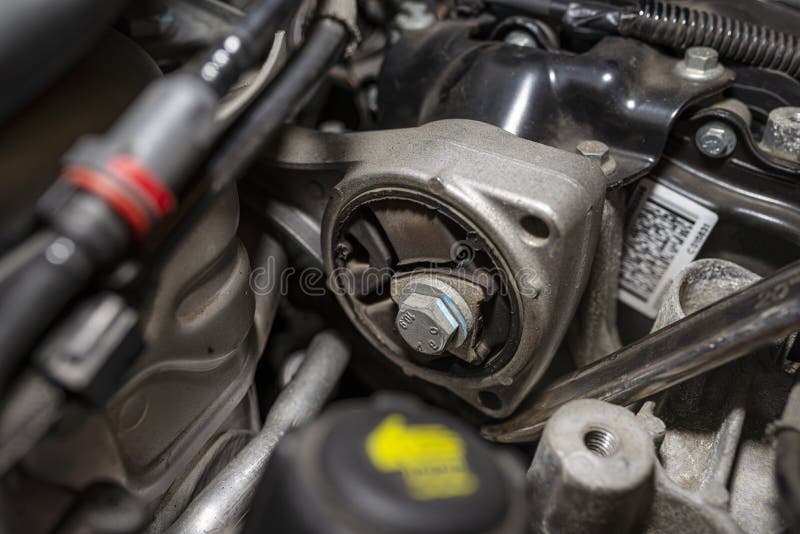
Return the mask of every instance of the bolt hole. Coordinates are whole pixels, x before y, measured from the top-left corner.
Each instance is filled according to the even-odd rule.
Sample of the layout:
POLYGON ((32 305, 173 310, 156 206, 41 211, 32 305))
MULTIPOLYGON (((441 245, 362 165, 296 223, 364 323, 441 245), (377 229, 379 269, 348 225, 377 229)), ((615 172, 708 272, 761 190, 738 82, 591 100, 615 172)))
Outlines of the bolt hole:
POLYGON ((541 219, 535 216, 530 215, 523 218, 520 223, 523 229, 531 236, 539 240, 546 240, 550 234, 549 226, 541 219))
POLYGON ((494 393, 490 391, 480 391, 478 395, 478 399, 481 404, 486 408, 492 410, 499 410, 502 406, 502 401, 499 396, 494 393))
POLYGON ((584 434, 583 440, 586 447, 593 453, 602 457, 608 457, 616 451, 617 447, 617 440, 611 432, 603 429, 593 429, 584 434))

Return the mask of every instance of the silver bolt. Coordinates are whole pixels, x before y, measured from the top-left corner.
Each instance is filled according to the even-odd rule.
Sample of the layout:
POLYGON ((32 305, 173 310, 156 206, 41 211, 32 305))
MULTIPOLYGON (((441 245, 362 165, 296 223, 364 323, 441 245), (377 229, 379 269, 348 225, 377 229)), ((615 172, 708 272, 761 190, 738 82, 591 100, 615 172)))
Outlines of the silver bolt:
POLYGON ((724 123, 715 121, 706 124, 697 131, 695 138, 696 145, 700 152, 706 156, 713 158, 723 158, 731 155, 735 149, 737 144, 737 137, 732 128, 724 123))
POLYGON ((765 131, 762 139, 761 148, 775 156, 789 161, 800 162, 800 107, 783 107, 772 110, 769 115, 765 131))
POLYGON ((616 159, 611 155, 609 146, 602 142, 594 140, 588 140, 580 143, 576 148, 578 153, 590 159, 597 160, 600 164, 602 170, 607 177, 615 172, 617 165, 616 159))
POLYGON ((723 75, 725 71, 724 66, 719 63, 719 54, 715 49, 708 47, 691 47, 686 50, 684 59, 677 64, 676 71, 683 78, 693 81, 708 81, 716 79, 723 75))
POLYGON ((706 72, 716 68, 719 64, 719 54, 715 49, 708 47, 690 47, 685 53, 685 59, 687 68, 706 72))
POLYGON ((419 1, 407 1, 402 4, 399 12, 394 19, 396 24, 401 30, 408 31, 418 31, 428 28, 436 22, 436 18, 434 14, 430 12, 426 3, 419 1))
POLYGON ((399 300, 399 308, 395 324, 401 336, 410 347, 418 352, 429 355, 439 355, 449 348, 461 346, 466 340, 473 323, 472 315, 466 302, 454 288, 434 278, 424 277, 410 283, 404 290, 399 300))
POLYGON ((528 32, 524 30, 513 30, 507 34, 504 40, 505 43, 522 47, 537 48, 538 45, 534 37, 528 32))

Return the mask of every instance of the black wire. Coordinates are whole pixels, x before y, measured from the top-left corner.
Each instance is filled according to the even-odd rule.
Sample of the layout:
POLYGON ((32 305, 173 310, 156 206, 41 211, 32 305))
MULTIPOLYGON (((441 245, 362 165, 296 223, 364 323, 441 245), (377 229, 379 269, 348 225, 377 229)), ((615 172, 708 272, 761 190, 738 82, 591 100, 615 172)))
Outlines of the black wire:
POLYGON ((283 123, 312 96, 327 72, 342 56, 349 40, 349 30, 340 22, 325 18, 313 25, 307 40, 269 87, 234 125, 206 167, 206 175, 210 178, 213 189, 219 190, 239 177, 253 161, 260 150, 272 137, 283 123))
POLYGON ((297 12, 303 3, 299 0, 265 0, 250 12, 242 24, 242 29, 248 34, 250 41, 250 46, 259 56, 265 54, 270 48, 273 42, 275 32, 292 16, 297 12))
POLYGON ((302 4, 300 0, 262 0, 248 14, 236 28, 222 38, 218 44, 208 51, 202 60, 189 66, 189 70, 194 72, 214 89, 219 96, 224 95, 246 70, 260 59, 270 48, 277 30, 285 25, 297 12, 302 4), (234 50, 227 44, 230 37, 238 39, 238 45, 234 50), (218 60, 218 54, 227 59, 222 62, 218 60))

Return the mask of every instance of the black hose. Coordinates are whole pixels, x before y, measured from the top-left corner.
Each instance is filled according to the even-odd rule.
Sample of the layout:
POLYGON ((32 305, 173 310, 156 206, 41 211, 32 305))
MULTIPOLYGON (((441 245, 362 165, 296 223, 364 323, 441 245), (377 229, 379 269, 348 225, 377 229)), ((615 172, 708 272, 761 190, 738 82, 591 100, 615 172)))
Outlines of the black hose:
POLYGON ((303 2, 295 0, 266 0, 261 2, 251 11, 243 22, 242 29, 247 32, 251 47, 255 49, 260 55, 266 52, 272 45, 275 32, 286 23, 288 19, 298 11, 303 2))
POLYGON ((342 22, 324 17, 313 26, 304 44, 265 92, 255 102, 233 127, 206 167, 214 189, 221 189, 225 185, 239 178, 242 173, 252 162, 260 150, 272 137, 283 123, 312 96, 329 69, 340 60, 351 37, 349 30, 342 22))
POLYGON ((78 294, 86 284, 93 272, 88 256, 75 242, 52 235, 47 247, 24 263, 3 285, 4 292, 0 301, 0 365, 0 391, 4 392, 9 381, 19 369, 30 351, 36 344, 42 334, 58 315, 65 305, 78 294))
MULTIPOLYGON (((101 269, 115 265, 124 255, 132 239, 134 226, 100 196, 80 191, 48 209, 45 202, 45 214, 56 238, 72 245, 65 260, 53 259, 51 248, 37 255, 15 273, 10 283, 2 284, 0 298, 0 395, 42 335, 62 310, 88 283, 93 275, 101 269)), ((326 72, 342 55, 351 36, 350 22, 354 23, 355 15, 345 9, 340 13, 334 10, 315 24, 308 39, 253 107, 252 114, 242 118, 233 133, 223 146, 227 149, 216 168, 225 176, 237 176, 280 125, 323 79, 326 72)), ((178 77, 166 95, 180 97, 175 101, 183 106, 172 124, 157 104, 171 108, 172 101, 160 97, 161 93, 147 94, 119 125, 103 138, 92 141, 112 152, 120 147, 139 146, 148 149, 131 155, 159 176, 162 182, 177 192, 184 190, 182 182, 195 176, 187 170, 196 168, 205 151, 197 147, 181 152, 168 142, 160 143, 161 150, 150 150, 156 139, 166 138, 169 132, 187 133, 196 122, 202 129, 213 120, 213 116, 194 118, 214 107, 207 105, 208 94, 201 92, 194 96, 184 91, 184 78, 178 77), (152 126, 166 122, 167 133, 152 126), (138 136, 147 137, 148 143, 138 143, 138 136)), ((274 23, 269 17, 289 14, 300 3, 293 0, 263 0, 251 19, 240 27, 247 31, 234 35, 254 51, 262 37, 251 34, 256 41, 249 41, 246 34, 268 28, 274 23)), ((344 7, 336 2, 324 6, 344 7)), ((210 80, 204 81, 217 88, 210 80)))
POLYGON ((3 0, 0 19, 0 84, 3 88, 3 95, 0 101, 0 123, 37 95, 72 65, 103 35, 127 4, 126 0, 3 0))
POLYGON ((740 63, 784 72, 796 78, 800 78, 800 37, 707 10, 703 10, 657 0, 641 0, 638 7, 632 7, 613 5, 607 2, 554 0, 488 0, 493 3, 517 9, 536 16, 552 19, 566 27, 575 29, 586 28, 635 38, 647 43, 667 46, 681 50, 694 46, 708 46, 717 50, 721 58, 740 63))
POLYGON ((707 46, 716 49, 722 58, 741 63, 784 72, 796 78, 800 77, 800 37, 716 13, 655 0, 645 0, 637 12, 625 14, 621 17, 618 30, 621 35, 633 37, 651 43, 682 49, 694 46, 707 46))
POLYGON ((295 0, 261 0, 232 32, 221 39, 217 46, 213 47, 201 61, 190 66, 190 70, 196 70, 198 75, 215 90, 218 95, 224 95, 246 70, 266 53, 272 44, 276 31, 287 23, 298 11, 303 2, 295 0))

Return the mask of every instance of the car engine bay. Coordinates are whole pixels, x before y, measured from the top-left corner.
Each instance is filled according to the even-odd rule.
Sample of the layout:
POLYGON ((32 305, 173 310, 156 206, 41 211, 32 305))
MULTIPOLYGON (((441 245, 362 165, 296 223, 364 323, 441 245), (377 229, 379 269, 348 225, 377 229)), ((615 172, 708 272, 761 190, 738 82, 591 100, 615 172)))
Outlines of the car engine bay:
POLYGON ((0 534, 388 533, 800 533, 800 1, 784 0, 10 0, 0 3, 0 189, 0 534))

